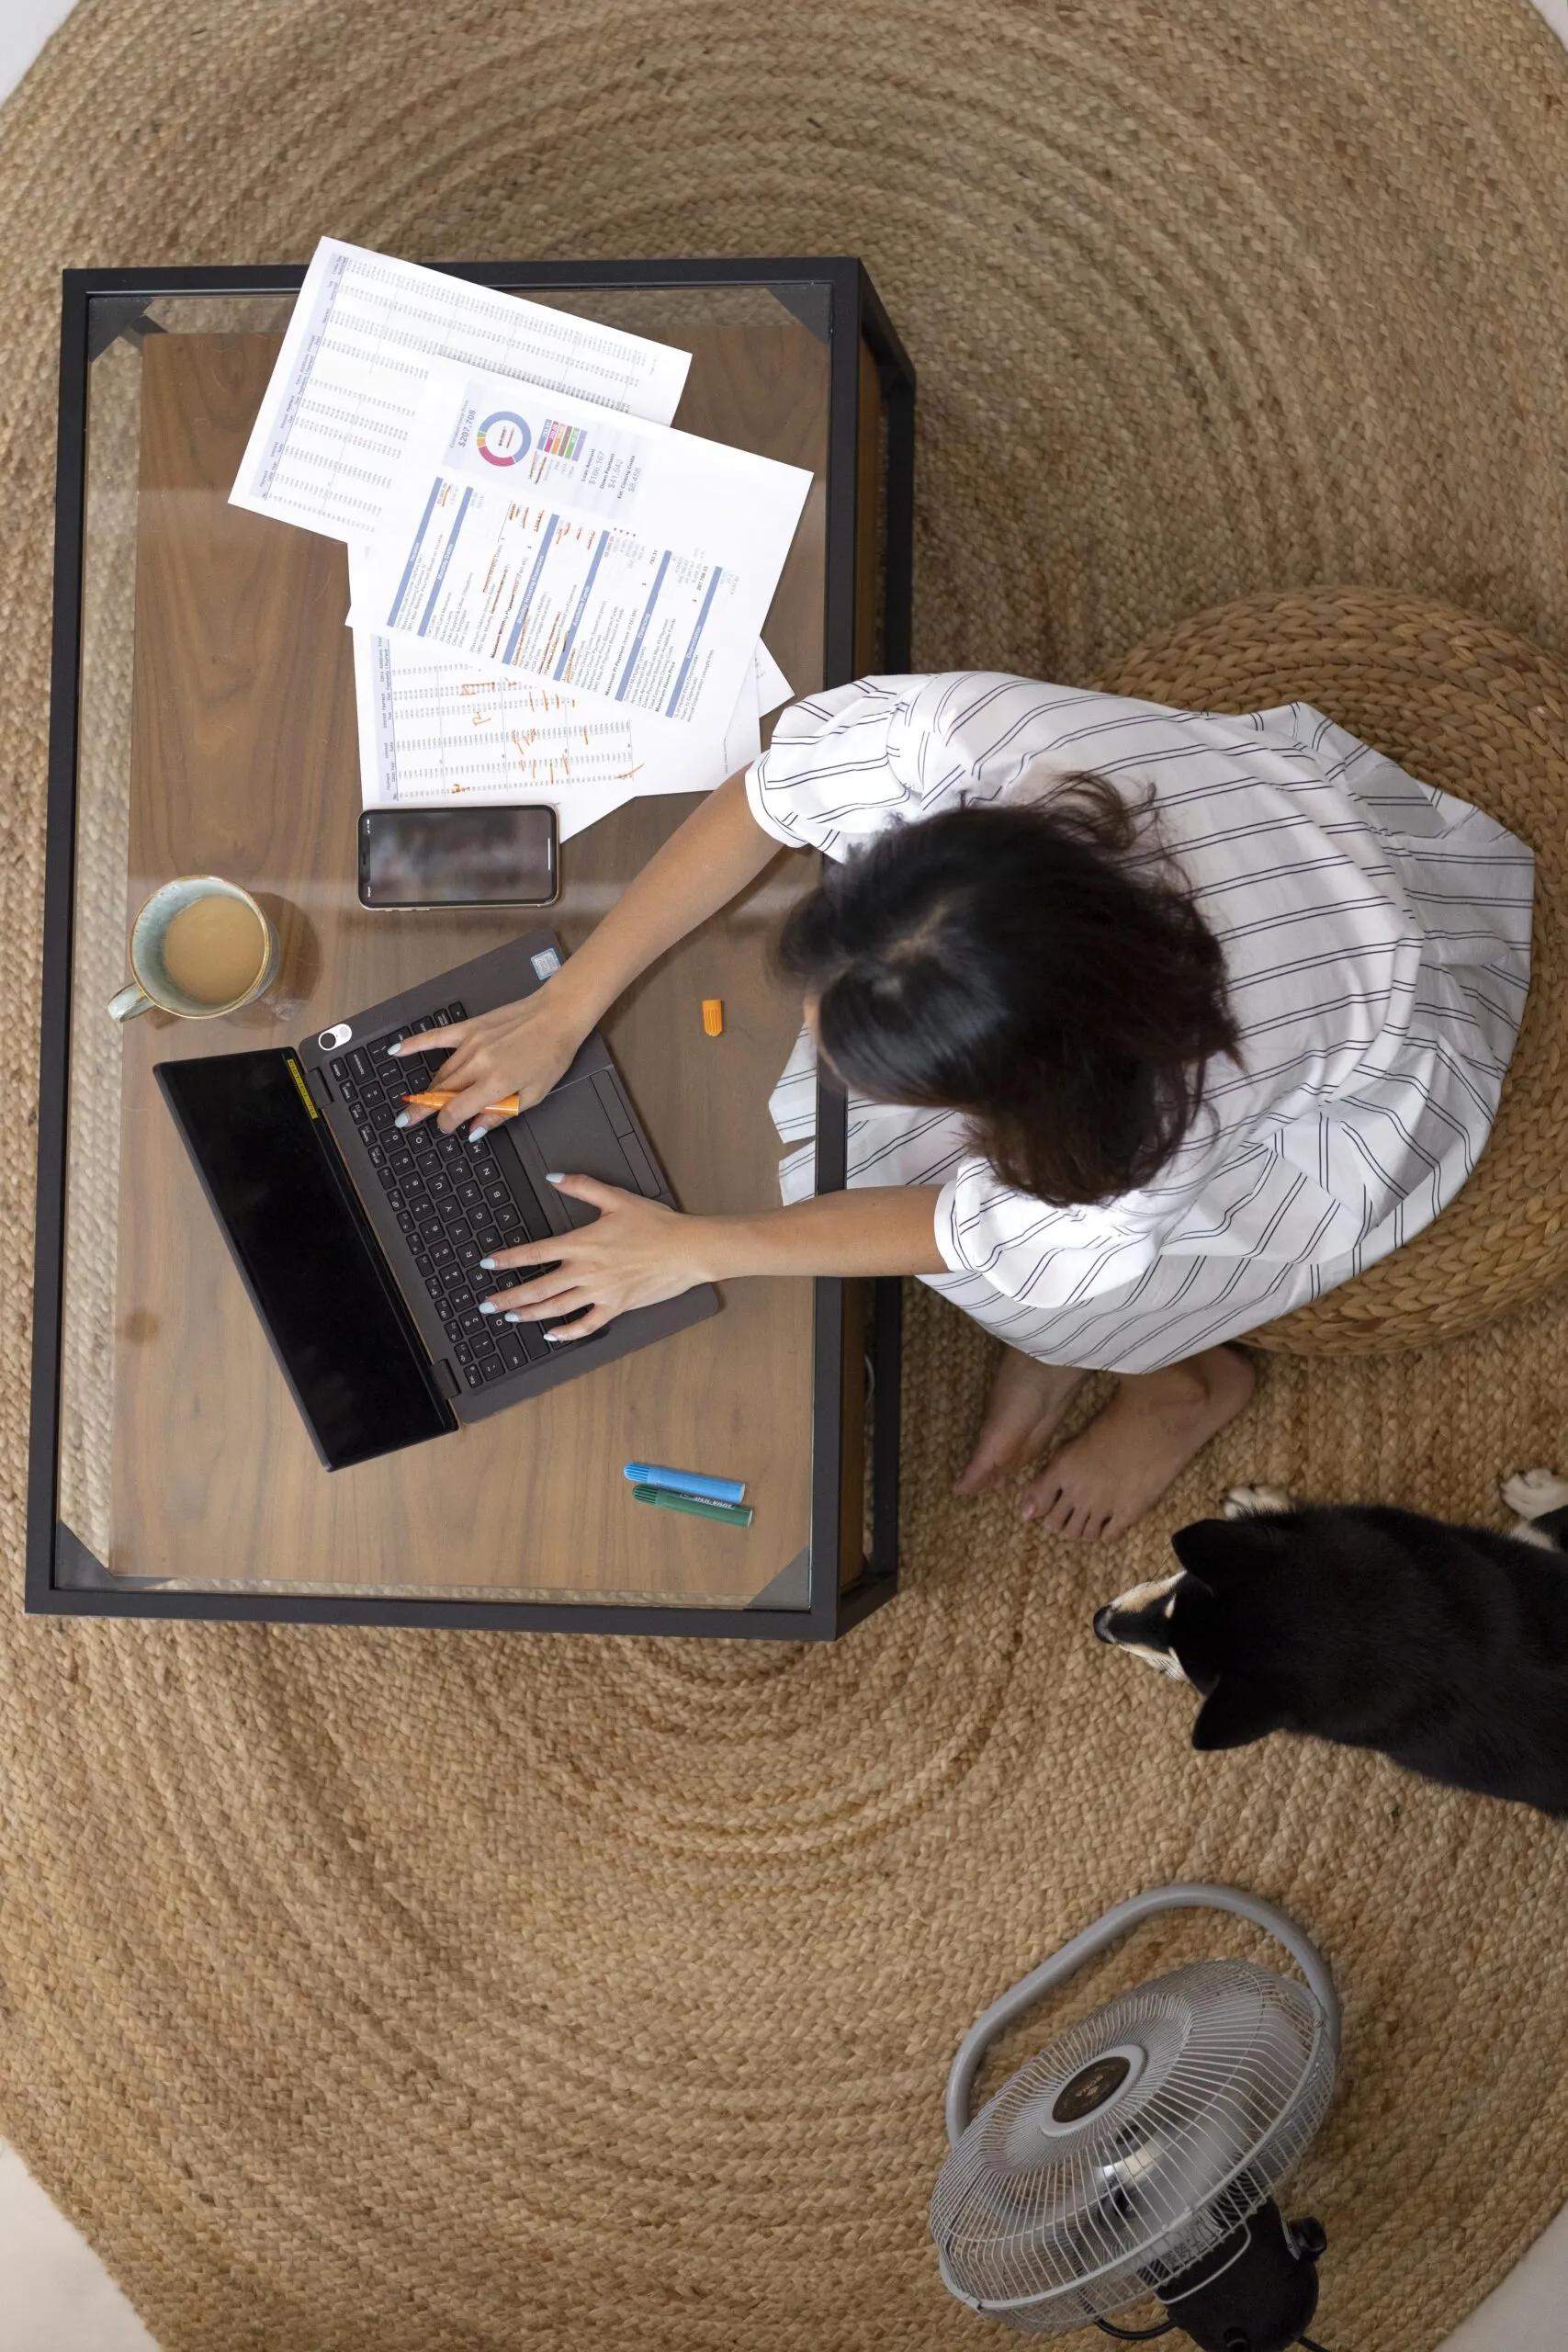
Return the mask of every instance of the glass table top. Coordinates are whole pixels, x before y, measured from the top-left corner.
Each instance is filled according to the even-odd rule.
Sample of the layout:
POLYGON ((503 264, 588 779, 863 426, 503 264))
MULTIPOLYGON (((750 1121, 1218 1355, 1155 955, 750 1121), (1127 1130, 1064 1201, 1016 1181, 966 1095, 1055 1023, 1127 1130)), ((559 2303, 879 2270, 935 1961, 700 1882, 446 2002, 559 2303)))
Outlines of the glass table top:
MULTIPOLYGON (((227 497, 293 298, 215 292, 95 300, 88 390, 58 1508, 66 1540, 111 1575, 174 1591, 376 1595, 734 1608, 807 1604, 814 1396, 813 1287, 808 1281, 731 1283, 719 1316, 454 1435, 333 1475, 319 1465, 152 1076, 160 1060, 288 1043, 503 942, 524 919, 478 910, 370 913, 355 896, 355 829, 360 798, 344 548, 230 506, 227 497), (162 881, 190 872, 224 875, 259 899, 283 941, 279 978, 264 998, 230 1017, 188 1023, 154 1012, 119 1027, 104 1009, 124 982, 130 920, 162 881), (635 1458, 745 1477, 757 1517, 748 1532, 634 1506, 620 1467, 635 1458)), ((770 939, 810 866, 784 854, 750 892, 646 975, 604 1026, 613 1051, 682 1204, 697 1212, 775 1204, 780 1145, 766 1102, 797 1031, 800 1007, 772 973, 770 939), (722 1037, 705 1035, 700 1004, 716 995, 727 1006, 722 1037)), ((534 297, 692 351, 678 426, 811 469, 814 487, 764 633, 795 695, 822 684, 831 317, 827 286, 556 288, 534 297)), ((560 902, 546 915, 570 949, 694 804, 682 797, 636 800, 562 845, 560 902)))

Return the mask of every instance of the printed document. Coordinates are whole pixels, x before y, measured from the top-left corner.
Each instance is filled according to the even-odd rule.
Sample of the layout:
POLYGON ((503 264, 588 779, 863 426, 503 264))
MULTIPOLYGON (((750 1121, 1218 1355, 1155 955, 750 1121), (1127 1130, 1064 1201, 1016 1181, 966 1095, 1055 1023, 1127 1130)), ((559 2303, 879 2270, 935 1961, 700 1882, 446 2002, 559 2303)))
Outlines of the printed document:
POLYGON ((689 368, 690 355, 541 304, 334 240, 322 239, 310 266, 231 493, 232 503, 347 542, 372 537, 404 458, 432 363, 457 362, 665 425, 675 412, 689 368))
POLYGON ((445 649, 483 668, 576 689, 615 709, 721 732, 734 709, 811 482, 810 472, 493 375, 434 365, 400 474, 355 582, 352 623, 378 634, 445 649))
POLYGON ((754 760, 761 750, 758 718, 789 697, 789 683, 761 644, 728 725, 719 738, 590 704, 572 689, 472 671, 447 654, 356 629, 355 651, 363 803, 367 807, 465 799, 545 800, 556 808, 562 839, 582 830, 627 798, 652 794, 709 790, 754 760))

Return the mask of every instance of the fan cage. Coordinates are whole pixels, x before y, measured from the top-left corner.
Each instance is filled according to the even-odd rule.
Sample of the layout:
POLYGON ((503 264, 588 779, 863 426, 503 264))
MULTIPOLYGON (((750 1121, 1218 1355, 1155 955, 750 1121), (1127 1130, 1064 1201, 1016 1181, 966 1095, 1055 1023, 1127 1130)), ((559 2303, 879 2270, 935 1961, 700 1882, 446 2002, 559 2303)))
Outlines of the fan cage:
POLYGON ((1333 2087, 1334 2058, 1325 2013, 1304 1986, 1244 1962, 1201 1962, 1134 1989, 1069 2029, 1005 2082, 948 2157, 934 2191, 930 2216, 945 2283, 959 2299, 1025 2334, 1050 2335, 1089 2324, 1160 2290, 1219 2246, 1288 2177, 1321 2123, 1333 2087), (1081 2130, 1047 2137, 1028 2126, 1054 2091, 1106 2052, 1131 2045, 1145 2053, 1139 2075, 1081 2130), (1018 2162, 1020 2137, 1041 2147, 1040 2162, 1018 2162))

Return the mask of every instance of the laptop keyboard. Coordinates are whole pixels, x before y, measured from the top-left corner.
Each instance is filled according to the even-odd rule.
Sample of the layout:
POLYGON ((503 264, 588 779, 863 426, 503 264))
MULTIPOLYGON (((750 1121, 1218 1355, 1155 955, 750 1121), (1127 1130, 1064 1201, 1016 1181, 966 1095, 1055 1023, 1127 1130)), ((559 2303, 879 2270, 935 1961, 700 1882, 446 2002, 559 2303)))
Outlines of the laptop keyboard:
POLYGON ((395 1123, 405 1095, 439 1083, 441 1029, 466 1017, 462 1003, 456 1001, 404 1028, 397 1028, 332 1060, 331 1071, 424 1287, 443 1323, 460 1377, 476 1391, 534 1362, 556 1357, 570 1341, 546 1341, 540 1326, 512 1325, 479 1313, 479 1303, 549 1269, 479 1271, 479 1258, 528 1240, 549 1238, 536 1203, 511 1183, 485 1136, 477 1143, 438 1132, 434 1116, 410 1130, 399 1130, 395 1123), (422 1033, 432 1033, 433 1052, 389 1057, 388 1046, 422 1033))

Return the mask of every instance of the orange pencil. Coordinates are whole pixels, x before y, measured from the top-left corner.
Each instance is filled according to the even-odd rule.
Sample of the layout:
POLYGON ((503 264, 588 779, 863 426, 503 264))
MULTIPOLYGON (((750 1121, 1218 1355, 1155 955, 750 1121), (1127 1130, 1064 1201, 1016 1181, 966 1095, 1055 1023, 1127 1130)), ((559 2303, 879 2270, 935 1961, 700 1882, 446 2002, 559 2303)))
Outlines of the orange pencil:
MULTIPOLYGON (((456 1096, 453 1091, 432 1090, 404 1094, 403 1101, 411 1106, 437 1111, 446 1106, 456 1096)), ((485 1105, 479 1115, 508 1118, 519 1115, 520 1102, 518 1093, 513 1092, 498 1102, 485 1105)))

